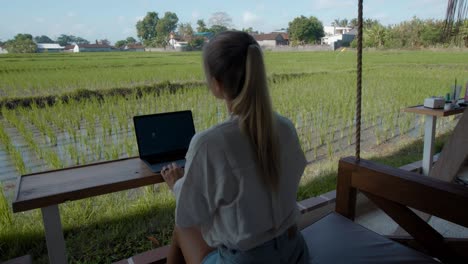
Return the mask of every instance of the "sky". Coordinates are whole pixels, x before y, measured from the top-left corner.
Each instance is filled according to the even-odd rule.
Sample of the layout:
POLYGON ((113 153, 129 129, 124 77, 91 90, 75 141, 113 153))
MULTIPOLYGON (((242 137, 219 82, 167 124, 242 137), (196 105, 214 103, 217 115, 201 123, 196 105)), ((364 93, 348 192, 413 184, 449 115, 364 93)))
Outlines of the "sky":
MULTIPOLYGON (((168 11, 176 13, 179 19, 179 23, 191 23, 195 30, 197 19, 203 19, 207 22, 212 14, 220 11, 225 12, 232 17, 234 28, 239 29, 251 27, 265 33, 288 27, 288 23, 298 16, 315 16, 326 25, 330 25, 334 19, 343 18, 351 19, 357 16, 357 0, 205 0, 167 0, 163 1, 155 0, 114 0, 110 1, 98 0, 63 1, 53 0, 16 0, 12 1, 2 0, 0 4, 0 40, 5 41, 12 38, 18 33, 28 33, 34 36, 46 35, 55 40, 60 34, 80 36, 91 41, 98 39, 109 39, 112 43, 130 36, 137 38, 135 26, 136 22, 144 17, 147 12, 154 11, 161 17, 168 11)), ((413 17, 443 19, 445 14, 447 0, 364 0, 364 18, 378 19, 384 25, 395 24, 413 17)))

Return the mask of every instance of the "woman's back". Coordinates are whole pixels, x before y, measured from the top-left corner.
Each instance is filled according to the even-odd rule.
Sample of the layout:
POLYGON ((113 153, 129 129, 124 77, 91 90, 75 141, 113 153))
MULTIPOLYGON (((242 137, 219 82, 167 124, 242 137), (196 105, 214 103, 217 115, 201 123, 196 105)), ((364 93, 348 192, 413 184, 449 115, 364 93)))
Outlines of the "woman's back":
POLYGON ((193 138, 188 151, 185 172, 173 164, 161 173, 176 195, 176 226, 173 239, 175 246, 171 246, 170 263, 176 263, 181 251, 184 255, 184 259, 199 263, 206 256, 204 263, 214 263, 218 257, 237 263, 251 263, 254 258, 256 262, 269 263, 272 258, 282 263, 301 263, 307 261, 307 250, 301 234, 295 231, 298 212, 296 201, 296 195, 298 184, 306 163, 295 129, 290 121, 274 113, 269 92, 262 50, 254 38, 245 32, 227 31, 219 34, 204 46, 203 61, 208 86, 214 96, 224 101, 229 112, 236 115, 225 122, 198 134, 193 138), (276 251, 279 257, 268 252, 276 251), (240 252, 239 256, 228 252, 240 252))
POLYGON ((234 116, 229 120, 213 127, 196 135, 192 141, 187 157, 187 165, 184 177, 176 183, 174 190, 177 196, 176 223, 181 226, 187 226, 200 225, 203 236, 209 246, 215 247, 222 245, 233 249, 248 250, 281 234, 296 222, 298 213, 296 202, 297 185, 304 169, 306 162, 304 155, 300 147, 295 129, 291 121, 279 115, 275 115, 275 125, 278 136, 280 169, 278 189, 275 193, 270 190, 258 175, 259 171, 254 150, 247 136, 241 132, 238 122, 238 118, 234 116))

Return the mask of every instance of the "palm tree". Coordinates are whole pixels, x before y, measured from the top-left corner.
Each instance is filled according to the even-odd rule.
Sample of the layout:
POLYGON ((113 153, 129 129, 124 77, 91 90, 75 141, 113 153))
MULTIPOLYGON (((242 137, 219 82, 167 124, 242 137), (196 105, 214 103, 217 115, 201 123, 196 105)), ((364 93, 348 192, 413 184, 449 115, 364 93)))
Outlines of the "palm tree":
POLYGON ((463 27, 464 20, 467 18, 468 12, 468 0, 448 0, 444 30, 444 37, 451 37, 454 33, 458 35, 460 28, 463 27))

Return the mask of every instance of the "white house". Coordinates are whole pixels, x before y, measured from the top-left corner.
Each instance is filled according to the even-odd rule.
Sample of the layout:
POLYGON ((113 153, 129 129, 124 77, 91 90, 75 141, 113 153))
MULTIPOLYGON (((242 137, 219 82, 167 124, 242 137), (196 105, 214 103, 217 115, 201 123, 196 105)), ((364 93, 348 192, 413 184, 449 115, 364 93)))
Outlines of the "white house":
POLYGON ((322 45, 326 44, 332 46, 334 50, 335 49, 338 48, 342 46, 349 46, 349 45, 354 39, 357 33, 356 29, 353 29, 349 27, 341 27, 329 26, 325 26, 324 29, 325 36, 321 38, 321 43, 322 45))
POLYGON ((37 52, 42 53, 47 52, 51 53, 52 52, 63 52, 65 47, 58 45, 60 44, 52 43, 37 43, 37 52))
POLYGON ((175 48, 173 49, 180 50, 185 50, 188 46, 188 42, 182 41, 176 41, 173 46, 175 48))
POLYGON ((8 52, 4 47, 0 46, 0 54, 7 54, 8 52))
POLYGON ((325 36, 328 36, 341 35, 351 31, 353 29, 349 27, 344 27, 328 26, 324 26, 324 30, 325 36))

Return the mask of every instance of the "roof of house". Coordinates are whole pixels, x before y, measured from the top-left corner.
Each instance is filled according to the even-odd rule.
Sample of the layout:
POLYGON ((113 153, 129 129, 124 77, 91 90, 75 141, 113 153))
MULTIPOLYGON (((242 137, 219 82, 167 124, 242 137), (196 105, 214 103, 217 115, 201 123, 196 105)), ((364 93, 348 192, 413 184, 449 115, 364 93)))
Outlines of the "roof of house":
POLYGON ((289 36, 288 33, 279 33, 282 35, 283 39, 288 40, 289 40, 289 36))
POLYGON ((143 45, 139 43, 134 43, 136 44, 129 44, 124 47, 127 49, 144 49, 144 46, 143 45))
POLYGON ((256 41, 272 40, 276 40, 276 39, 278 36, 279 35, 283 37, 284 38, 282 35, 282 33, 269 33, 267 34, 261 34, 253 35, 256 41))
POLYGON ((111 46, 103 44, 78 44, 78 47, 81 48, 89 48, 87 49, 94 48, 111 48, 111 46))
POLYGON ((37 48, 40 49, 64 49, 64 47, 59 45, 60 44, 52 43, 37 43, 37 48))
POLYGON ((64 49, 67 50, 69 50, 74 49, 75 45, 66 45, 64 49))

